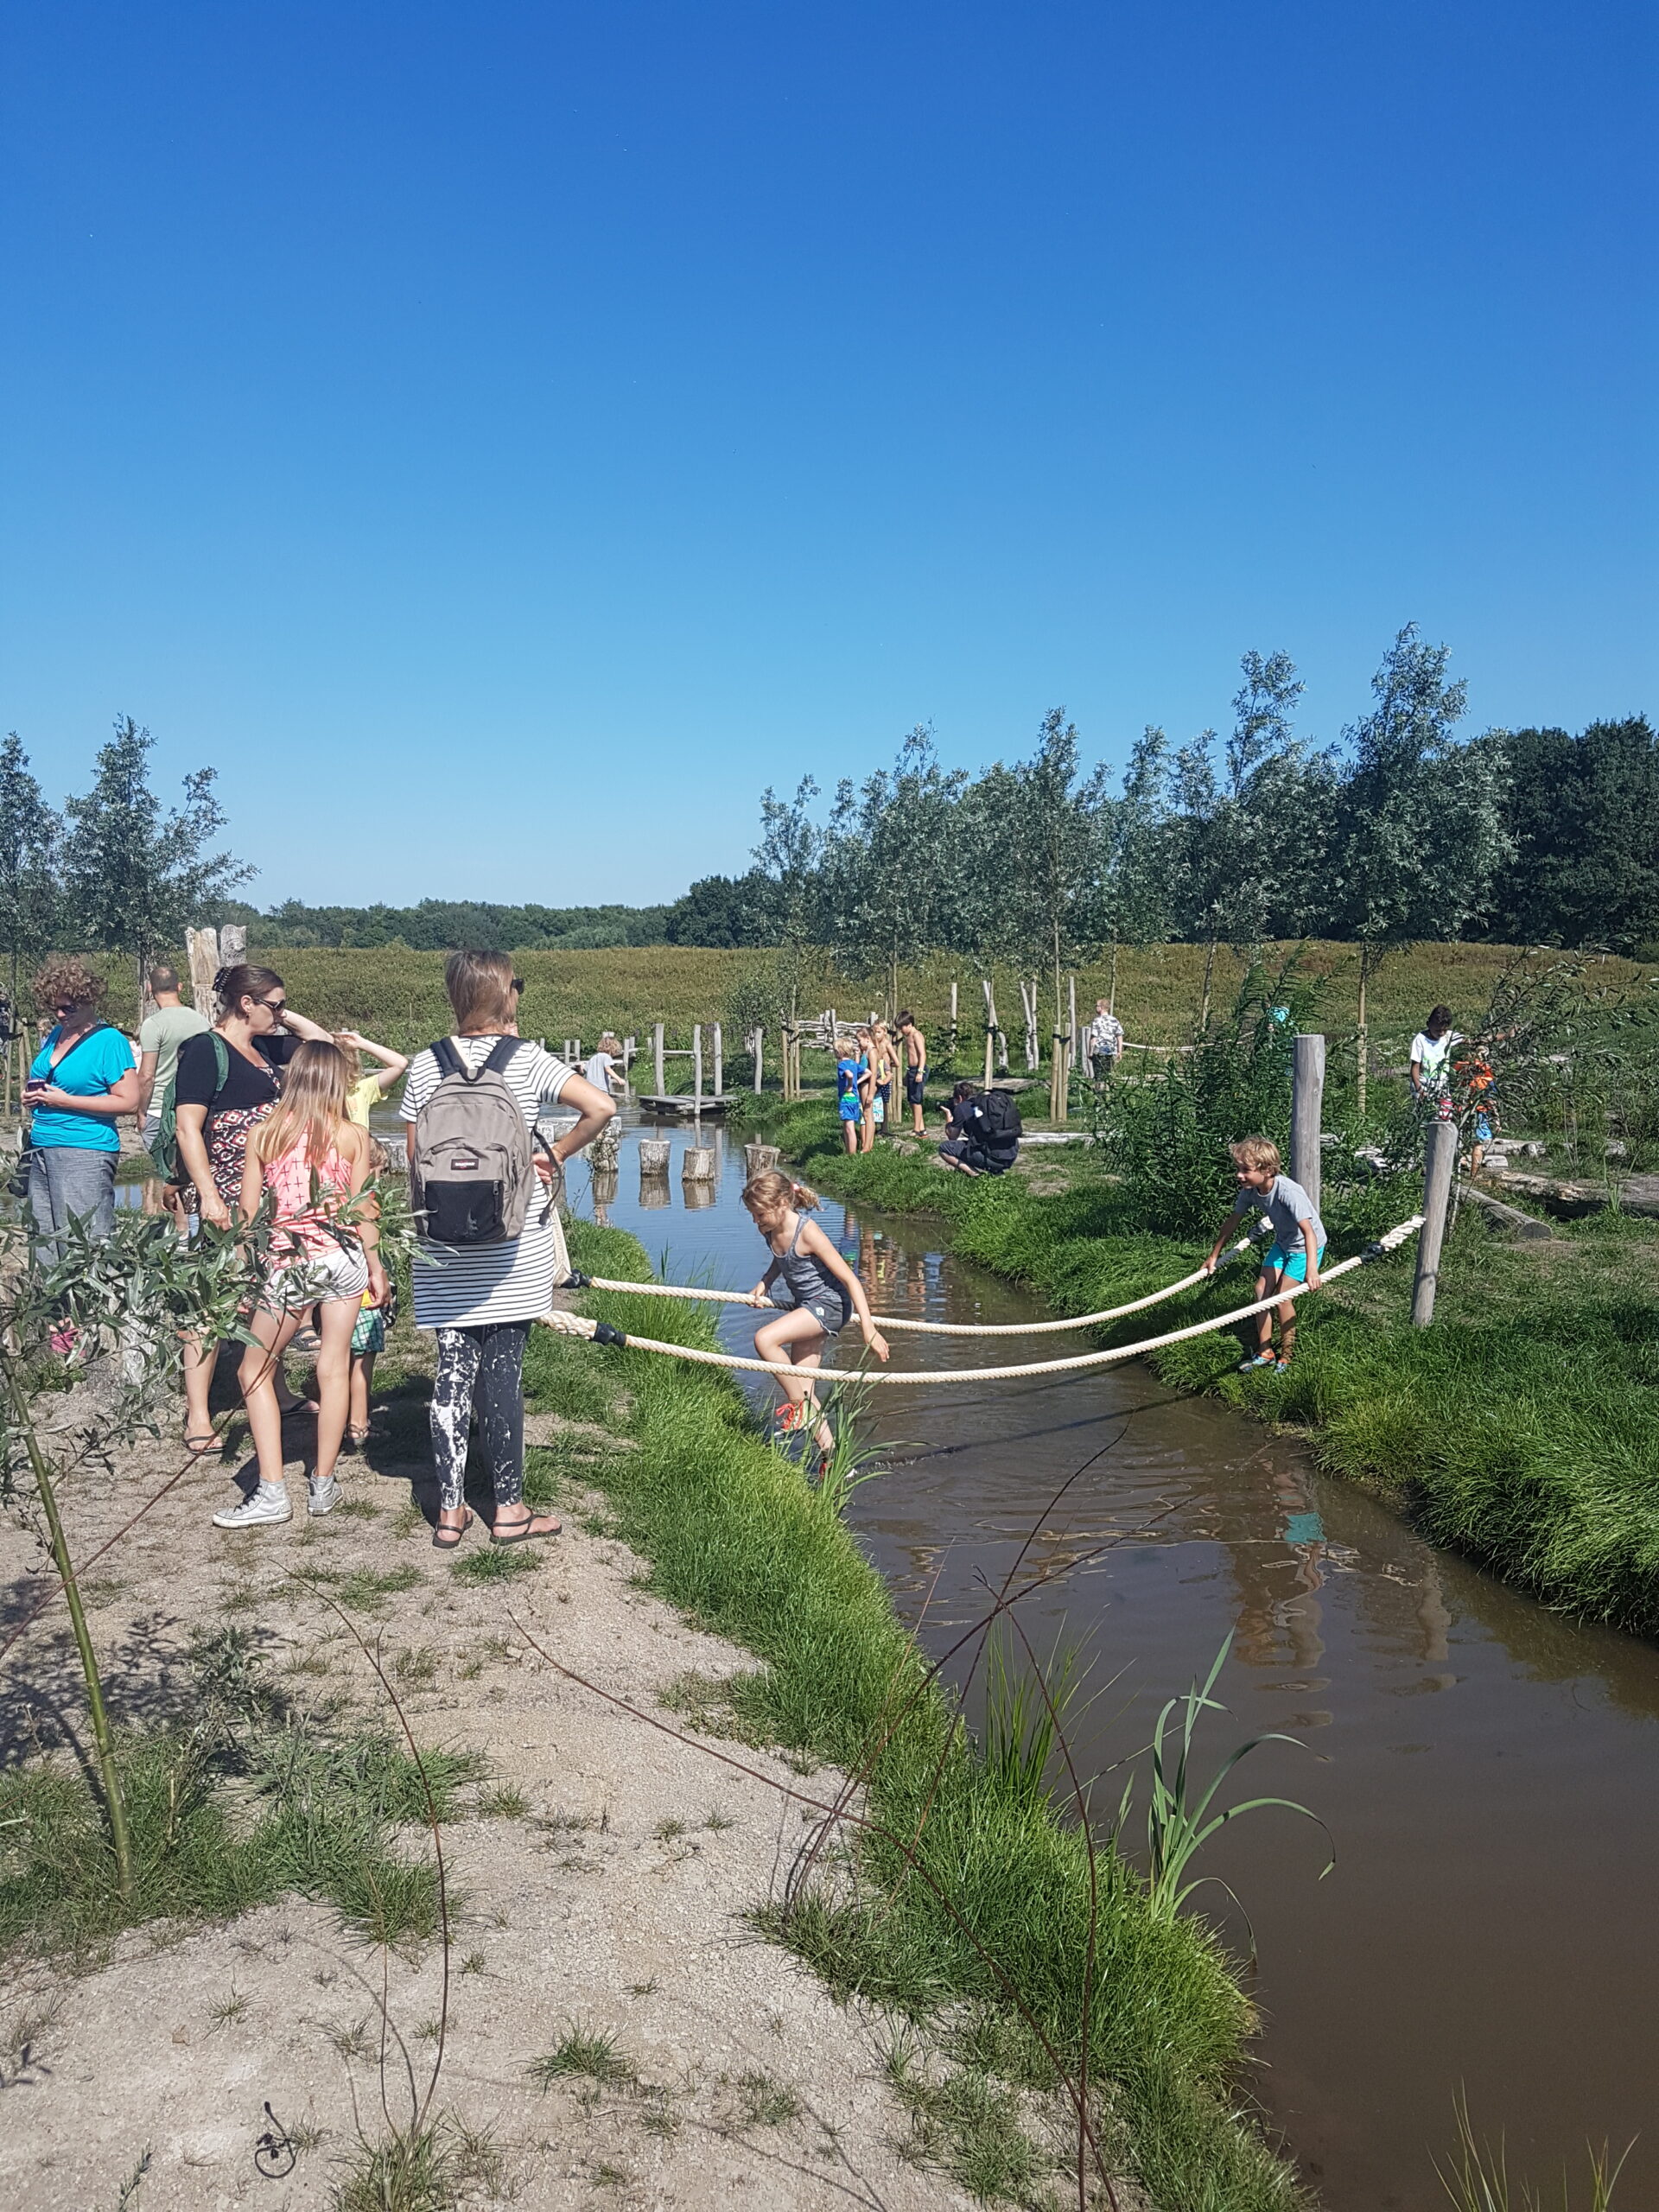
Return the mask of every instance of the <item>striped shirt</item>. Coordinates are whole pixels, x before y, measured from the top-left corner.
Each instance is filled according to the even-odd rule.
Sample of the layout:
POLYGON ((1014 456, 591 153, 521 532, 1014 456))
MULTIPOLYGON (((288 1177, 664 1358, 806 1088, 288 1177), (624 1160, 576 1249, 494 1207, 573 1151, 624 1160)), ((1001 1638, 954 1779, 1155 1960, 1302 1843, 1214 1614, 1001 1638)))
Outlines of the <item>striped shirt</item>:
MULTIPOLYGON (((550 1311, 552 1292, 569 1269, 556 1205, 541 1223, 545 1194, 539 1182, 520 1236, 489 1245, 459 1247, 421 1242, 412 1273, 414 1317, 417 1328, 480 1327, 501 1322, 534 1320, 550 1311)), ((575 1071, 528 1040, 514 1054, 505 1077, 533 1135, 538 1118, 558 1097, 575 1071)), ((442 1076, 429 1046, 416 1054, 410 1064, 399 1109, 403 1120, 412 1124, 437 1089, 442 1076)), ((500 1039, 494 1036, 452 1038, 451 1042, 470 1070, 476 1071, 500 1039)))

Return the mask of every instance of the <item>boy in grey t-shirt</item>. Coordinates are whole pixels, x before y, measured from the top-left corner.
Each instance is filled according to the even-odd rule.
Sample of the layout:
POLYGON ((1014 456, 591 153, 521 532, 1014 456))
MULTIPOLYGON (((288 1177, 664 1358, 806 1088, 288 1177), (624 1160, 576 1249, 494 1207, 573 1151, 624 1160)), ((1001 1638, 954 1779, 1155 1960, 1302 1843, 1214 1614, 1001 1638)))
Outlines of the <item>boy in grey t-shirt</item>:
MULTIPOLYGON (((1256 1135, 1230 1146, 1240 1198, 1221 1229, 1205 1266, 1212 1272, 1224 1246, 1243 1222, 1265 1211, 1274 1231, 1274 1243, 1264 1260, 1256 1284, 1256 1299, 1268 1299, 1287 1281, 1318 1289, 1326 1233, 1313 1202, 1304 1188, 1281 1172, 1281 1155, 1272 1141, 1256 1135)), ((1287 1370, 1294 1351, 1295 1313, 1294 1302, 1286 1300, 1257 1317, 1258 1353, 1241 1363, 1241 1371, 1270 1368, 1281 1374, 1287 1370), (1281 1348, 1275 1359, 1272 1348, 1272 1323, 1275 1311, 1280 1323, 1281 1348)))

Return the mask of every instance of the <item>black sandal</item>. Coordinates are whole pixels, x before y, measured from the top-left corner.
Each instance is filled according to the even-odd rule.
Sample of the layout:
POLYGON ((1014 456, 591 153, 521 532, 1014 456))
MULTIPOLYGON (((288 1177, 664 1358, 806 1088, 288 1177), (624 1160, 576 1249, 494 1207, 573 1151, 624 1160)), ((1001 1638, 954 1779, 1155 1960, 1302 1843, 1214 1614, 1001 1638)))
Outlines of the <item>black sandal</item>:
POLYGON ((492 1530, 492 1544, 503 1548, 533 1541, 548 1540, 562 1534, 563 1522, 552 1514, 531 1514, 524 1522, 510 1524, 506 1533, 498 1533, 494 1527, 492 1530), (535 1524, 537 1520, 550 1521, 551 1526, 538 1529, 535 1524))
POLYGON ((474 1517, 470 1510, 467 1510, 464 1520, 457 1526, 451 1526, 440 1522, 435 1524, 432 1541, 434 1548, 441 1551, 448 1552, 455 1550, 472 1525, 474 1517))

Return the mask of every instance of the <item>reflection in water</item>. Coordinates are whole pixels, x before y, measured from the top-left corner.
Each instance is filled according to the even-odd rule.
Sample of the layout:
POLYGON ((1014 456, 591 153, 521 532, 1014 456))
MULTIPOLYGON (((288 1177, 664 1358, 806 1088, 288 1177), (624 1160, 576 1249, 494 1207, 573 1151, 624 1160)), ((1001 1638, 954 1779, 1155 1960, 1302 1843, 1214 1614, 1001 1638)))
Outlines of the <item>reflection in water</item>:
POLYGON ((671 1193, 668 1174, 649 1175, 642 1173, 639 1180, 639 1205, 642 1210, 652 1211, 668 1208, 671 1204, 671 1193))
MULTIPOLYGON (((1332 1832, 1338 1865, 1324 1881, 1319 1833, 1283 1815, 1254 1815, 1217 1838, 1202 1870, 1227 1880, 1248 1908, 1260 1959, 1252 1988, 1266 2019, 1254 2086, 1335 2212, 1381 2212, 1436 2201, 1430 2157, 1453 2139, 1452 2097, 1464 2083, 1478 2128, 1507 2136, 1510 2168, 1543 2180, 1604 2134, 1618 2146, 1645 2127, 1624 2176, 1621 2202, 1659 2202, 1659 2128, 1651 2125, 1659 2054, 1659 1894, 1652 1879, 1652 1839, 1659 1831, 1659 1653, 1561 1618, 1420 1540, 1369 1496, 1321 1477, 1301 1450, 1213 1402, 1179 1396, 1141 1370, 1056 1381, 875 1394, 890 1471, 856 1493, 852 1516, 866 1547, 934 1649, 977 1617, 1060 1483, 1099 1453, 1031 1549, 1024 1575, 1057 1574, 1021 1606, 1034 1645, 1084 1641, 1096 1684, 1122 1679, 1078 1717, 1074 1753, 1095 1772, 1142 1746, 1159 1705, 1204 1674, 1225 1634, 1236 1639, 1217 1692, 1230 1707, 1200 1730, 1204 1777, 1244 1738, 1277 1728, 1302 1740, 1258 1751, 1239 1777, 1238 1795, 1281 1794, 1310 1805, 1332 1832)), ((830 1205, 824 1222, 883 1311, 953 1320, 1022 1319, 1033 1310, 1021 1294, 929 1246, 927 1224, 886 1222, 830 1205)), ((681 1279, 747 1288, 760 1247, 737 1199, 742 1157, 734 1146, 713 1208, 644 1224, 641 1209, 671 1198, 604 1201, 681 1279)), ((974 1339, 894 1339, 894 1367, 984 1364, 974 1339)), ((730 1348, 747 1351, 753 1318, 728 1307, 717 1323, 730 1348)), ((1212 1889, 1224 1931, 1243 1955, 1250 1932, 1212 1889)))

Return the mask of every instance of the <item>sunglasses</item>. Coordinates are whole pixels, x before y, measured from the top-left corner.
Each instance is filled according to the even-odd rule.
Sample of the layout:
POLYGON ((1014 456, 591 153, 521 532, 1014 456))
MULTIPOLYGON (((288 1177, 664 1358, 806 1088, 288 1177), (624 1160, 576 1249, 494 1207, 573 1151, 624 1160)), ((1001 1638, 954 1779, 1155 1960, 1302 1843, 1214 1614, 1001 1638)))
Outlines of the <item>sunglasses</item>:
POLYGON ((522 995, 525 988, 524 979, 516 976, 511 978, 511 988, 517 994, 522 995))
POLYGON ((254 1003, 278 1014, 285 1011, 285 998, 275 1000, 264 999, 255 1001, 254 1003))

